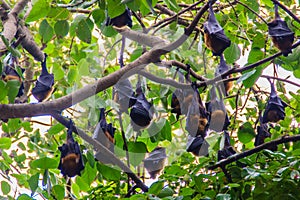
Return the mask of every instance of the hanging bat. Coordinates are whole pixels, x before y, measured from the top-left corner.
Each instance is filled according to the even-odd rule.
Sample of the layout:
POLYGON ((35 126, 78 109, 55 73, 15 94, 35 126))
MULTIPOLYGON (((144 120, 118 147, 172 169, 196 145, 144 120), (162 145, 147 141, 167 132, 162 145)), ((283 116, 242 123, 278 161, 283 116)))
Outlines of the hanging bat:
POLYGON ((49 73, 47 70, 46 63, 47 54, 45 54, 45 58, 43 62, 41 62, 42 71, 37 81, 36 82, 35 86, 32 90, 32 95, 40 102, 44 101, 48 99, 52 93, 54 88, 53 89, 54 81, 54 75, 49 73))
POLYGON ((144 160, 144 166, 150 175, 151 180, 152 179, 155 179, 160 172, 161 172, 164 167, 166 158, 167 158, 166 153, 166 149, 162 147, 156 147, 153 151, 149 153, 149 156, 145 159, 144 160))
POLYGON ((223 100, 218 98, 216 94, 216 89, 214 85, 213 86, 210 91, 210 102, 206 103, 206 107, 209 114, 208 120, 209 126, 210 129, 215 131, 218 132, 225 130, 227 130, 228 127, 230 123, 226 110, 223 100))
POLYGON ((255 138, 254 146, 258 146, 262 144, 263 144, 265 139, 271 137, 271 135, 269 131, 268 130, 269 128, 267 123, 262 123, 262 119, 261 116, 259 120, 260 122, 260 126, 257 126, 257 134, 255 138))
POLYGON ((273 122, 275 123, 279 121, 279 120, 283 120, 285 117, 285 108, 287 105, 286 103, 282 101, 280 97, 278 96, 276 91, 275 88, 274 83, 273 83, 268 79, 270 83, 271 87, 271 92, 270 97, 267 103, 263 116, 262 123, 273 122))
MULTIPOLYGON (((180 115, 182 114, 181 107, 182 107, 181 103, 182 104, 184 100, 184 97, 183 90, 178 88, 172 93, 171 106, 171 113, 175 113, 176 115, 176 119, 178 120, 180 115)), ((180 83, 184 83, 184 78, 182 73, 178 71, 177 71, 180 83)))
POLYGON ((152 104, 148 102, 142 90, 141 84, 139 80, 136 87, 136 92, 135 96, 136 100, 134 104, 131 108, 130 113, 131 123, 135 131, 138 131, 147 127, 150 123, 153 117, 153 112, 151 108, 152 104))
POLYGON ((100 109, 100 114, 99 121, 96 127, 94 132, 93 137, 95 139, 101 143, 112 152, 114 152, 114 135, 116 128, 114 128, 110 122, 108 125, 106 120, 105 113, 105 109, 103 108, 100 109))
POLYGON ((188 136, 187 148, 186 151, 189 152, 193 153, 196 156, 206 156, 208 155, 208 151, 209 145, 201 135, 196 137, 193 137, 189 135, 188 136))
MULTIPOLYGON (((17 97, 21 97, 24 93, 24 85, 21 77, 16 70, 16 66, 18 65, 18 61, 17 57, 14 56, 10 53, 9 53, 4 60, 4 68, 2 74, 2 79, 6 82, 13 80, 20 82, 20 85, 19 90, 17 96, 17 97)), ((24 73, 25 69, 21 68, 22 75, 24 73)))
POLYGON ((278 6, 275 2, 274 6, 275 10, 275 18, 272 22, 268 23, 268 32, 271 37, 274 44, 283 54, 284 56, 288 56, 288 54, 292 52, 291 50, 294 39, 294 31, 293 33, 289 27, 288 27, 286 22, 281 19, 278 12, 278 6))
POLYGON ((236 154, 236 152, 232 146, 231 147, 229 134, 225 129, 224 131, 224 137, 223 135, 224 141, 224 145, 222 149, 218 151, 218 157, 217 155, 218 161, 219 161, 223 159, 225 159, 232 155, 236 154))
POLYGON ((204 138, 206 136, 208 127, 208 116, 204 106, 200 97, 200 95, 196 86, 193 86, 194 90, 192 101, 188 109, 187 117, 186 122, 186 126, 185 128, 191 136, 195 137, 199 135, 200 135, 204 138))
MULTIPOLYGON (((216 77, 223 74, 224 73, 230 69, 228 65, 227 65, 225 60, 224 59, 223 54, 221 54, 220 57, 220 63, 215 72, 215 77, 216 77)), ((231 81, 224 83, 224 87, 225 91, 224 93, 227 97, 228 96, 228 92, 232 89, 233 85, 233 82, 231 81)), ((230 76, 224 77, 225 79, 230 78, 232 78, 232 74, 228 75, 230 76)))
POLYGON ((122 114, 122 112, 128 113, 128 108, 132 107, 135 103, 136 101, 133 89, 132 90, 132 86, 129 80, 128 79, 124 79, 119 81, 117 82, 119 83, 115 84, 113 92, 114 100, 116 102, 119 104, 119 110, 122 114))
POLYGON ((212 6, 212 1, 210 1, 209 6, 209 14, 208 21, 204 23, 204 41, 207 47, 212 50, 213 54, 213 55, 217 56, 222 54, 225 49, 230 46, 231 42, 229 38, 224 34, 224 30, 223 29, 218 22, 214 14, 212 6))
MULTIPOLYGON (((254 146, 258 146, 265 143, 264 139, 269 138, 271 137, 271 133, 269 131, 270 129, 268 123, 262 123, 262 117, 259 118, 260 126, 257 126, 257 133, 255 139, 254 146)), ((275 145, 268 148, 268 149, 272 151, 276 151, 277 149, 277 145, 275 145)))
POLYGON ((77 175, 80 175, 80 173, 84 168, 84 164, 82 159, 82 155, 78 144, 74 139, 72 135, 73 129, 73 123, 70 119, 70 125, 67 132, 67 138, 66 143, 59 147, 58 148, 61 153, 60 161, 59 164, 58 168, 64 176, 73 177, 77 175))
POLYGON ((112 25, 113 26, 122 27, 127 25, 128 27, 132 28, 132 24, 131 13, 130 9, 126 8, 126 10, 120 15, 111 19, 111 18, 108 17, 106 21, 106 26, 112 25))

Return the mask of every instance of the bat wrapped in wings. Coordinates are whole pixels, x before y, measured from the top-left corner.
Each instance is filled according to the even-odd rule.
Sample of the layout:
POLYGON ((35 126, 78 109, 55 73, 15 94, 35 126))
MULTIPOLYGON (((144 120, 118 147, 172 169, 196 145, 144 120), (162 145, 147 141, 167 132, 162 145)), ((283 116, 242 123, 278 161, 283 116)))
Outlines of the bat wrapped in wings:
POLYGON ((281 19, 278 12, 278 6, 275 2, 274 7, 275 5, 275 18, 272 22, 268 23, 268 32, 271 37, 274 44, 281 52, 282 50, 283 55, 286 56, 293 51, 291 51, 291 50, 294 39, 294 31, 293 33, 289 27, 288 27, 286 22, 281 19))
POLYGON ((209 16, 207 22, 204 23, 204 41, 207 47, 212 50, 213 54, 217 56, 222 54, 225 49, 230 46, 231 42, 229 38, 225 35, 223 28, 220 25, 215 16, 212 6, 212 1, 210 0, 209 7, 209 16))
POLYGON ((59 147, 58 148, 61 153, 60 161, 59 164, 58 168, 64 176, 73 177, 77 175, 80 175, 80 173, 84 168, 84 164, 82 158, 82 156, 79 145, 74 139, 72 134, 73 130, 73 123, 70 119, 70 124, 67 133, 67 138, 66 143, 59 147))
POLYGON ((161 171, 164 167, 166 158, 167 158, 166 153, 166 149, 162 147, 156 147, 153 151, 149 153, 149 156, 145 159, 144 160, 144 166, 147 170, 150 175, 151 180, 152 179, 155 179, 156 177, 161 171))

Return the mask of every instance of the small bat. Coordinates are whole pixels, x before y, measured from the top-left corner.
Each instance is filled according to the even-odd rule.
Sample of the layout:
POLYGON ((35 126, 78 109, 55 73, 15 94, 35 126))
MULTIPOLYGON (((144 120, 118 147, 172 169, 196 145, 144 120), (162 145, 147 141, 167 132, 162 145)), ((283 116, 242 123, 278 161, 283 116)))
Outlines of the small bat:
POLYGON ((288 27, 286 22, 281 19, 278 12, 278 6, 275 2, 274 6, 275 10, 275 18, 272 22, 268 23, 268 32, 271 37, 274 44, 283 54, 284 56, 288 56, 288 54, 292 52, 291 50, 294 39, 294 31, 293 33, 289 27, 288 27))
POLYGON ((236 154, 236 152, 232 146, 231 146, 230 142, 230 138, 228 132, 224 130, 224 145, 222 149, 218 151, 218 161, 223 160, 221 159, 225 159, 232 155, 236 154))
POLYGON ((70 125, 67 132, 67 138, 66 143, 59 147, 58 148, 61 153, 60 161, 59 164, 58 168, 64 176, 73 177, 77 175, 80 175, 80 173, 84 168, 84 164, 82 159, 82 155, 78 144, 74 139, 72 135, 73 129, 73 123, 74 122, 70 121, 70 125))
MULTIPOLYGON (((216 77, 223 74, 224 73, 230 69, 228 65, 227 65, 225 60, 224 59, 223 54, 221 54, 220 57, 220 63, 217 68, 215 72, 215 77, 216 77)), ((224 83, 224 87, 225 91, 224 93, 227 97, 228 96, 228 92, 232 89, 233 85, 233 82, 231 81, 224 83)), ((224 77, 225 79, 233 77, 232 76, 232 74, 228 75, 230 76, 224 77)))
MULTIPOLYGON (((271 137, 271 133, 269 131, 270 129, 267 123, 262 123, 262 117, 259 118, 260 126, 257 126, 257 133, 255 139, 254 146, 258 146, 262 144, 264 144, 265 141, 263 141, 267 138, 270 138, 271 137)), ((276 151, 277 149, 277 145, 275 145, 268 148, 268 149, 272 151, 276 151)))
POLYGON ((111 19, 111 18, 108 17, 106 21, 106 26, 112 25, 118 27, 122 27, 127 25, 128 27, 132 28, 132 24, 131 13, 130 9, 126 8, 126 10, 120 15, 111 19))
MULTIPOLYGON (((103 108, 100 109, 100 114, 99 121, 96 127, 93 135, 93 139, 97 140, 98 142, 102 144, 113 153, 114 153, 114 136, 116 128, 114 128, 110 122, 108 125, 106 120, 105 113, 105 109, 103 108)), ((94 157, 100 158, 99 157, 103 159, 99 160, 104 163, 109 163, 107 156, 95 149, 97 156, 94 157)))
POLYGON ((274 83, 273 83, 268 79, 270 83, 271 87, 271 92, 270 97, 267 103, 263 116, 262 123, 273 122, 275 123, 279 121, 279 120, 283 120, 285 117, 285 108, 287 105, 286 103, 282 101, 280 97, 278 96, 276 91, 275 88, 274 83))
POLYGON ((128 108, 132 107, 135 103, 136 101, 133 89, 132 90, 132 86, 129 80, 128 79, 124 79, 119 81, 117 82, 119 83, 115 84, 113 92, 114 100, 116 102, 119 104, 119 111, 122 112, 128 113, 128 108))
POLYGON ((149 156, 145 159, 144 160, 144 166, 150 175, 151 180, 152 179, 155 179, 160 172, 161 172, 164 167, 166 158, 167 158, 166 153, 166 149, 162 147, 156 147, 153 151, 149 153, 149 156))
POLYGON ((212 50, 213 54, 213 55, 217 56, 222 54, 225 49, 230 46, 231 42, 229 38, 224 34, 224 30, 223 29, 218 22, 214 14, 212 6, 212 2, 210 0, 209 7, 209 16, 208 21, 204 23, 204 41, 207 47, 212 50))
POLYGON ((219 132, 227 129, 230 123, 226 110, 224 103, 222 99, 217 98, 216 91, 215 92, 216 89, 214 85, 213 86, 210 91, 210 102, 207 102, 206 105, 207 110, 209 114, 208 122, 209 124, 209 128, 214 131, 219 132))
POLYGON ((45 53, 45 58, 43 62, 41 62, 42 70, 42 71, 37 81, 36 82, 35 86, 32 90, 32 95, 40 102, 44 101, 48 99, 52 93, 54 88, 53 89, 54 81, 54 76, 53 74, 49 74, 48 70, 47 72, 46 61, 47 56, 45 53))
POLYGON ((131 108, 130 113, 131 123, 135 131, 146 128, 150 123, 153 117, 153 112, 151 108, 152 106, 152 104, 148 102, 142 90, 140 81, 138 81, 136 89, 136 93, 135 96, 136 100, 134 104, 131 108))
POLYGON ((201 135, 196 137, 193 137, 189 135, 188 136, 187 148, 186 151, 189 152, 193 153, 196 156, 206 156, 208 155, 208 151, 209 145, 201 135))
MULTIPOLYGON (((16 70, 16 66, 18 65, 18 61, 17 57, 14 56, 10 53, 9 53, 4 60, 4 68, 2 74, 2 79, 6 82, 13 80, 20 82, 20 85, 19 90, 17 96, 17 97, 21 97, 24 93, 24 85, 21 77, 16 70)), ((21 68, 21 72, 24 73, 25 69, 21 68)))
MULTIPOLYGON (((176 115, 176 119, 178 120, 180 115, 182 114, 181 108, 184 101, 184 97, 183 90, 178 88, 172 93, 171 108, 171 113, 175 113, 176 115)), ((182 73, 178 71, 179 82, 182 83, 184 82, 184 78, 182 73)))
POLYGON ((200 95, 196 86, 192 86, 194 87, 194 92, 193 96, 192 101, 188 109, 187 117, 186 122, 186 126, 185 128, 191 136, 195 137, 199 135, 200 135, 204 138, 206 136, 208 127, 208 116, 204 106, 200 97, 200 95))

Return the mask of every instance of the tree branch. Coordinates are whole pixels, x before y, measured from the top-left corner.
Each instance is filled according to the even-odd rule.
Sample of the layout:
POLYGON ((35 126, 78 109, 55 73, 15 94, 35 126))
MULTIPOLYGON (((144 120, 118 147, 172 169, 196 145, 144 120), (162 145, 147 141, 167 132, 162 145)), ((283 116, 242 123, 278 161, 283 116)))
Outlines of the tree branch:
POLYGON ((273 2, 279 5, 279 7, 280 7, 286 12, 296 21, 300 24, 300 19, 295 15, 287 8, 282 4, 278 1, 276 0, 272 0, 273 2))
POLYGON ((244 152, 239 154, 235 154, 229 157, 218 162, 214 165, 208 167, 209 170, 213 170, 219 167, 225 166, 242 158, 244 158, 260 151, 264 149, 267 149, 276 145, 284 143, 291 142, 299 141, 300 139, 300 135, 297 135, 293 136, 284 136, 278 139, 262 144, 252 149, 245 151, 244 152))

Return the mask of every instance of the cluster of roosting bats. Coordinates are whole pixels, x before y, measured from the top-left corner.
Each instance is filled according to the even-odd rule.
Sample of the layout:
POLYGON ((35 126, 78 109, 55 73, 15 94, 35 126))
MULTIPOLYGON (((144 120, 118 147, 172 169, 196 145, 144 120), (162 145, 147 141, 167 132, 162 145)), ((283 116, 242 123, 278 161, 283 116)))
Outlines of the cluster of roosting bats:
MULTIPOLYGON (((232 82, 226 82, 223 88, 213 84, 210 90, 210 100, 204 105, 202 101, 196 84, 191 81, 190 76, 190 69, 185 75, 177 69, 177 74, 181 83, 185 82, 191 84, 191 89, 176 89, 172 95, 171 108, 171 112, 176 114, 178 120, 180 115, 186 115, 186 126, 185 128, 188 133, 187 151, 192 153, 197 156, 202 155, 207 155, 209 146, 205 139, 207 135, 208 129, 218 132, 224 132, 224 142, 223 149, 219 150, 218 155, 218 160, 224 159, 236 153, 230 143, 230 138, 227 131, 230 124, 223 98, 232 87, 232 82)), ((113 98, 119 105, 119 113, 129 112, 132 127, 134 131, 139 131, 149 126, 153 117, 152 103, 148 101, 142 89, 140 79, 137 83, 135 92, 128 79, 121 79, 114 87, 113 98)), ((209 3, 209 16, 207 21, 204 25, 204 41, 207 47, 212 51, 213 55, 220 57, 220 62, 215 72, 215 76, 221 75, 229 69, 223 56, 223 52, 231 43, 230 39, 224 34, 224 30, 217 21, 212 8, 212 3, 209 3)), ((72 135, 72 121, 70 121, 70 125, 67 132, 67 138, 66 143, 59 147, 61 154, 60 162, 58 167, 64 176, 71 177, 78 175, 84 169, 84 165, 81 152, 78 144, 74 139, 72 135)), ((268 129, 268 122, 276 123, 285 117, 285 112, 284 110, 287 105, 278 97, 273 83, 270 80, 271 88, 271 94, 264 112, 263 116, 259 118, 260 124, 257 128, 257 135, 255 141, 255 146, 262 144, 265 138, 270 136, 268 129)), ((268 23, 269 33, 275 46, 286 56, 290 53, 295 34, 288 27, 285 21, 281 19, 278 13, 278 7, 275 3, 275 18, 272 22, 268 23)), ((47 71, 45 54, 45 59, 41 64, 42 70, 31 92, 34 97, 40 102, 47 100, 53 91, 54 80, 54 76, 47 71)), ((93 138, 101 143, 110 151, 114 153, 114 139, 115 129, 111 123, 107 123, 105 115, 105 109, 101 107, 99 121, 94 132, 93 138)), ((17 97, 23 96, 23 91, 22 74, 24 70, 17 67, 18 63, 17 57, 9 53, 4 62, 5 66, 2 75, 2 79, 7 82, 12 80, 20 82, 20 86, 17 97)), ((153 179, 163 168, 166 157, 166 150, 162 147, 156 147, 144 161, 144 165, 153 179)), ((132 27, 131 11, 127 8, 123 14, 112 19, 108 19, 106 25, 111 25, 119 27, 126 26, 132 27)), ((104 163, 109 163, 109 159, 95 149, 98 158, 104 163)))

